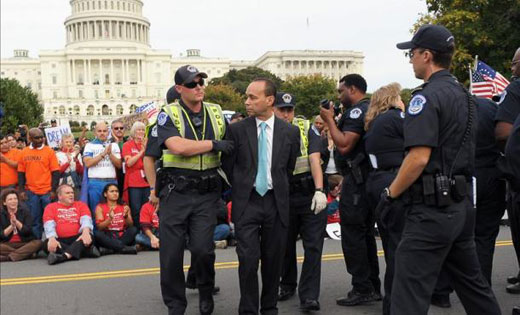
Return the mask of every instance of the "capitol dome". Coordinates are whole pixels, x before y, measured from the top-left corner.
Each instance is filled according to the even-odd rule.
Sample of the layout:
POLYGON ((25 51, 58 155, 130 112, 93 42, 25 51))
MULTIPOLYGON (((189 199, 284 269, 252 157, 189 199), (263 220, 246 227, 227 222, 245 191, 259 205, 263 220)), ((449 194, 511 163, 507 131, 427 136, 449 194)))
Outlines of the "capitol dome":
POLYGON ((65 21, 66 35, 66 44, 67 48, 110 46, 113 47, 137 46, 142 45, 149 47, 149 35, 150 23, 142 14, 143 1, 138 0, 71 0, 70 2, 72 13, 65 21))

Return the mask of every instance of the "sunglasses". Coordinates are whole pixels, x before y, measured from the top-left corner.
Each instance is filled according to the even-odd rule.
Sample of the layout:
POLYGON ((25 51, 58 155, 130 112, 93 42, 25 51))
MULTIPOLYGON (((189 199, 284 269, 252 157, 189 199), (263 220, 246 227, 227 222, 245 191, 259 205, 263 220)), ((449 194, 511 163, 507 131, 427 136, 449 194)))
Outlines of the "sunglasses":
POLYGON ((32 136, 33 139, 42 139, 45 137, 43 136, 32 136))
POLYGON ((124 130, 124 127, 115 127, 112 129, 117 130, 124 130))
POLYGON ((189 89, 193 89, 194 88, 198 85, 202 87, 205 84, 204 79, 201 78, 198 82, 196 82, 194 81, 189 83, 183 84, 183 86, 189 89))

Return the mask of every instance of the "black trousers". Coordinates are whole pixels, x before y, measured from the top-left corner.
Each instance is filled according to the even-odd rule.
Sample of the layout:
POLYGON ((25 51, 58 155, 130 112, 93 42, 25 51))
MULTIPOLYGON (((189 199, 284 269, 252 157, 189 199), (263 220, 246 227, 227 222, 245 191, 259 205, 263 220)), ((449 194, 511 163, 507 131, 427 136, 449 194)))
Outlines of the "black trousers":
MULTIPOLYGON (((379 234, 380 235, 384 251, 386 266, 384 281, 384 288, 385 294, 383 300, 383 314, 390 314, 391 296, 391 292, 394 273, 394 259, 398 244, 399 244, 404 227, 406 206, 403 201, 399 199, 394 201, 388 205, 386 209, 383 209, 384 221, 380 213, 375 213, 379 234)), ((382 191, 391 184, 396 175, 395 171, 372 171, 367 178, 366 188, 369 206, 374 210, 379 202, 382 191)))
POLYGON ((516 192, 511 190, 508 197, 508 217, 510 222, 511 232, 514 247, 518 263, 520 268, 520 191, 516 192))
POLYGON ((239 314, 257 314, 261 303, 260 313, 265 314, 278 314, 277 297, 288 230, 286 226, 283 226, 278 213, 273 192, 269 191, 266 195, 262 197, 253 191, 247 205, 247 208, 235 225, 237 244, 236 250, 239 261, 240 300, 239 309, 239 314), (261 300, 259 304, 258 267, 260 259, 262 261, 261 268, 262 285, 261 300))
POLYGON ((166 186, 160 193, 160 209, 159 214, 161 247, 160 245, 161 289, 164 302, 169 310, 169 314, 184 314, 187 304, 185 292, 185 281, 183 267, 184 252, 186 241, 186 234, 190 235, 190 249, 195 270, 200 299, 204 299, 211 296, 214 285, 215 273, 214 265, 215 259, 213 236, 216 220, 215 205, 220 197, 218 192, 200 194, 195 192, 189 193, 181 193, 174 191, 169 192, 166 186))
MULTIPOLYGON (((81 235, 79 234, 72 237, 64 238, 57 238, 57 240, 61 246, 57 248, 56 253, 61 254, 67 253, 71 255, 73 259, 78 260, 82 257, 86 255, 89 247, 85 247, 82 241, 76 241, 81 235)), ((48 245, 49 239, 46 239, 43 244, 43 249, 46 254, 49 254, 48 245)), ((90 245, 93 246, 93 244, 90 245)))
POLYGON ((114 251, 119 252, 126 246, 132 245, 135 241, 135 237, 138 233, 138 229, 134 226, 133 226, 126 229, 123 234, 119 237, 116 232, 106 231, 102 231, 98 230, 94 231, 95 242, 99 246, 114 250, 114 251))
POLYGON ((339 208, 340 212, 341 238, 342 248, 347 270, 352 276, 352 283, 353 289, 362 293, 379 292, 381 284, 379 277, 379 268, 377 254, 377 247, 374 232, 374 226, 375 222, 374 209, 369 207, 366 196, 365 185, 356 185, 352 176, 348 174, 344 177, 339 208))
POLYGON ((282 269, 282 273, 280 287, 285 290, 294 290, 297 286, 297 261, 296 244, 298 234, 301 235, 304 251, 304 257, 298 290, 299 299, 303 302, 308 299, 315 300, 319 300, 321 275, 321 262, 324 239, 327 220, 327 215, 325 210, 316 215, 311 210, 311 202, 306 202, 301 205, 291 201, 290 208, 290 217, 288 231, 287 245, 282 269))
POLYGON ((502 314, 489 284, 482 275, 474 241, 475 210, 471 200, 468 196, 464 201, 441 208, 420 204, 412 204, 406 215, 406 219, 401 241, 395 255, 395 272, 391 296, 391 315, 427 314, 432 294, 442 267, 446 270, 467 314, 502 314))

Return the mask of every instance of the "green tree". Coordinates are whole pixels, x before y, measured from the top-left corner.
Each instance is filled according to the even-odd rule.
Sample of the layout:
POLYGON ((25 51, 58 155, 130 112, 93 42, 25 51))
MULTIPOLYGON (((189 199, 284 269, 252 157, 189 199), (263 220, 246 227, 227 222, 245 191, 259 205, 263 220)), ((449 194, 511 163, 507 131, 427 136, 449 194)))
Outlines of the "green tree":
POLYGON ((519 22, 520 18, 520 0, 465 0, 426 0, 428 13, 420 18, 414 27, 414 29, 425 23, 441 24, 447 27, 453 34, 455 38, 456 49, 452 66, 452 73, 462 82, 469 82, 468 64, 474 64, 474 56, 478 55, 481 60, 507 77, 510 73, 510 61, 520 42, 519 22))
POLYGON ((221 105, 222 109, 226 110, 230 110, 244 112, 244 100, 242 96, 234 90, 232 86, 225 84, 208 85, 205 90, 205 100, 212 103, 216 103, 221 105))
POLYGON ((295 109, 296 115, 302 115, 311 120, 315 115, 319 114, 320 101, 323 99, 336 100, 337 94, 337 83, 335 80, 325 77, 320 74, 314 74, 314 75, 290 77, 282 84, 281 91, 291 93, 296 99, 296 105, 295 109))
POLYGON ((30 127, 37 127, 43 120, 43 106, 39 104, 38 97, 29 87, 22 87, 16 79, 0 78, 0 102, 4 104, 4 116, 1 125, 1 130, 4 134, 9 131, 17 130, 19 125, 24 124, 30 127))
POLYGON ((405 88, 404 87, 401 91, 400 95, 403 102, 406 106, 408 104, 411 98, 411 93, 413 89, 405 88))
POLYGON ((236 92, 237 92, 241 95, 244 95, 248 85, 250 84, 252 80, 258 77, 262 77, 267 78, 272 80, 279 89, 283 81, 279 78, 270 72, 256 67, 247 67, 246 69, 238 70, 231 70, 223 76, 219 78, 212 79, 210 83, 215 85, 220 84, 224 84, 232 86, 236 92))

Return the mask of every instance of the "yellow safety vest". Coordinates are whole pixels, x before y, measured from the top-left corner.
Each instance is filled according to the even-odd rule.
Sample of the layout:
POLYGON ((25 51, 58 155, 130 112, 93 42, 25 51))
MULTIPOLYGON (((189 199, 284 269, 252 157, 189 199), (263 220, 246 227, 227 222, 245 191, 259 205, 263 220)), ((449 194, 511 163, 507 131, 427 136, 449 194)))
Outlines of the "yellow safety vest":
MULTIPOLYGON (((169 149, 164 149, 162 158, 163 162, 163 167, 168 167, 191 170, 201 171, 220 167, 220 153, 214 152, 210 152, 189 157, 173 154, 169 149)), ((206 114, 209 116, 215 140, 222 140, 225 130, 225 119, 220 105, 203 102, 204 115, 203 120, 203 130, 202 139, 198 139, 197 134, 193 126, 189 120, 189 126, 192 130, 196 140, 204 140, 206 125, 206 114)), ((186 117, 189 117, 187 113, 179 103, 175 102, 163 108, 179 131, 181 137, 185 138, 185 121, 183 118, 183 112, 186 117)))
POLYGON ((293 174, 296 175, 305 173, 310 172, 311 168, 310 169, 310 164, 308 152, 308 132, 310 128, 310 121, 304 119, 294 118, 292 123, 299 128, 300 134, 300 147, 301 155, 297 158, 295 168, 293 174))

